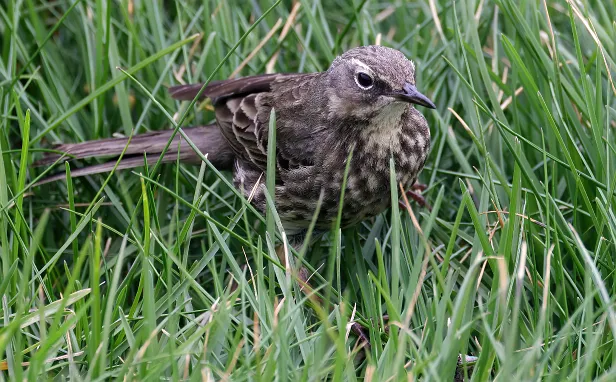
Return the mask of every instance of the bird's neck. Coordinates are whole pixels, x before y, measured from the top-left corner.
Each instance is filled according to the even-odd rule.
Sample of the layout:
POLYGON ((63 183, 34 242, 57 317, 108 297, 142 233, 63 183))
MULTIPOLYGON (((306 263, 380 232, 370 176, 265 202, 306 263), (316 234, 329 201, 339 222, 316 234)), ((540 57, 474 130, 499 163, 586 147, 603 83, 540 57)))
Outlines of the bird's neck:
POLYGON ((383 108, 380 112, 371 118, 366 126, 360 129, 361 138, 366 142, 370 150, 395 149, 399 142, 399 135, 403 126, 402 121, 402 117, 409 106, 406 104, 397 102, 383 108))

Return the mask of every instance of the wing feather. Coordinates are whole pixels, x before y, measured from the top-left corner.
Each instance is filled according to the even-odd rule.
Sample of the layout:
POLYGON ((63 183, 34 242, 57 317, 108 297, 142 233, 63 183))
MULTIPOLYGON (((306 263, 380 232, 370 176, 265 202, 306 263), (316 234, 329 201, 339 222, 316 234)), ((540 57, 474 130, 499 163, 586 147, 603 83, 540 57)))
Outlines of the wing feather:
MULTIPOLYGON (((204 90, 200 98, 211 97, 218 126, 238 159, 251 163, 265 172, 267 164, 268 128, 271 109, 276 108, 276 114, 280 117, 277 121, 277 162, 279 170, 288 170, 292 167, 310 166, 313 162, 313 152, 305 150, 305 142, 316 138, 311 132, 320 124, 307 118, 302 118, 296 114, 306 107, 303 103, 312 79, 319 74, 269 74, 212 82, 204 90), (315 124, 306 126, 296 124, 295 120, 304 120, 315 124), (309 158, 304 158, 306 152, 309 158)), ((204 84, 175 86, 168 89, 172 97, 181 100, 193 100, 204 84)))
MULTIPOLYGON (((278 73, 270 74, 258 75, 227 80, 213 81, 209 83, 201 95, 199 99, 210 98, 216 104, 230 97, 239 97, 250 94, 255 93, 267 92, 271 90, 271 84, 275 81, 284 78, 298 76, 298 74, 285 74, 278 73)), ((203 82, 195 84, 172 86, 168 90, 172 98, 180 100, 190 100, 194 99, 203 86, 203 82)))

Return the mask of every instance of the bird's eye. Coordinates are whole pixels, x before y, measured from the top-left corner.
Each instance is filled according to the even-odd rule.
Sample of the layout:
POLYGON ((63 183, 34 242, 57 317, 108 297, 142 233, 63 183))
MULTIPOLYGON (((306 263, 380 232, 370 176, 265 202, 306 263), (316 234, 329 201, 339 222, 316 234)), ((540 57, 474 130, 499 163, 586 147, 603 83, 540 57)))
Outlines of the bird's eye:
POLYGON ((374 83, 374 81, 372 77, 368 74, 363 72, 359 72, 356 77, 356 81, 359 86, 364 89, 368 89, 372 87, 374 83))

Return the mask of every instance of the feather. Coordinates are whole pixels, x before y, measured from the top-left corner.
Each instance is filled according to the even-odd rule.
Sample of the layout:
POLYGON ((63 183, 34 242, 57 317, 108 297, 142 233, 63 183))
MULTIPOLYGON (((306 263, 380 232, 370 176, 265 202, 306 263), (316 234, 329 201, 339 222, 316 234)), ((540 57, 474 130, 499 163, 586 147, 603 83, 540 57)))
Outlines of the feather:
MULTIPOLYGON (((136 135, 129 142, 129 138, 118 138, 104 139, 73 144, 65 144, 59 145, 54 149, 68 155, 48 153, 41 159, 33 164, 36 166, 49 165, 61 159, 66 160, 99 157, 116 157, 126 150, 118 169, 124 169, 143 166, 143 154, 148 154, 148 161, 156 161, 171 137, 173 130, 165 130, 136 135)), ((214 125, 209 125, 182 129, 199 150, 220 170, 228 170, 232 168, 234 154, 222 136, 220 130, 214 125)), ((200 163, 200 158, 178 132, 173 139, 163 158, 163 162, 168 162, 176 160, 178 155, 178 142, 180 146, 180 158, 183 162, 200 163)), ((83 168, 72 172, 72 176, 76 177, 110 171, 115 164, 115 159, 108 162, 83 168)), ((63 178, 63 173, 43 180, 37 184, 42 184, 63 178)))

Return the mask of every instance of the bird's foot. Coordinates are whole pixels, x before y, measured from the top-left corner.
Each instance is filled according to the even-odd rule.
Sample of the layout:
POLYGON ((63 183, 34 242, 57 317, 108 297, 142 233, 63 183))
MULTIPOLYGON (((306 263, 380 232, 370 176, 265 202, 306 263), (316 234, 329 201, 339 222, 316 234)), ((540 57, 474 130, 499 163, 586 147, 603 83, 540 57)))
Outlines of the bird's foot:
MULTIPOLYGON (((359 347, 366 348, 364 349, 369 350, 371 346, 370 337, 366 332, 368 328, 361 324, 357 322, 353 322, 351 325, 351 330, 358 338, 359 343, 359 347)), ((388 315, 385 315, 381 318, 385 325, 384 330, 385 332, 389 332, 388 331, 387 323, 389 319, 388 315)))
MULTIPOLYGON (((405 192, 407 197, 413 199, 416 203, 422 207, 426 208, 430 211, 432 210, 432 206, 428 203, 421 193, 423 191, 427 189, 427 185, 418 183, 415 183, 410 189, 405 192)), ((407 208, 403 201, 398 202, 402 208, 407 208)))

